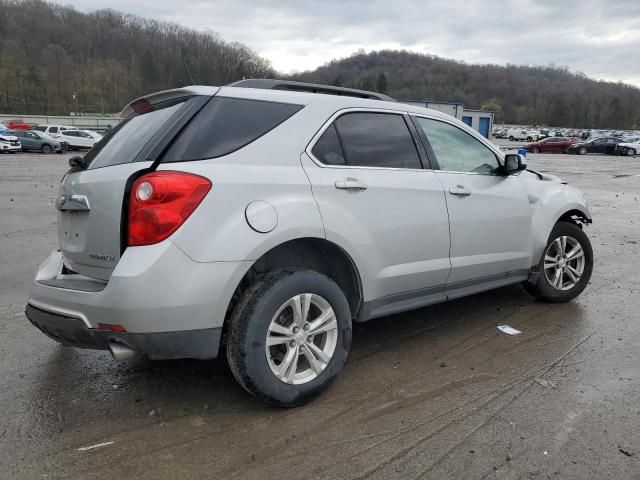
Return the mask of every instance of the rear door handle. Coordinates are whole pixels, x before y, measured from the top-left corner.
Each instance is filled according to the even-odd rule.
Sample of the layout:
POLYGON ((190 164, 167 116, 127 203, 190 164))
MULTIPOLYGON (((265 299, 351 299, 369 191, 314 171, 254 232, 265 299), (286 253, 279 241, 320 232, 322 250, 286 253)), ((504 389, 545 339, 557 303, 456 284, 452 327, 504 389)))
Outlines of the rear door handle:
POLYGON ((367 185, 363 182, 357 179, 349 177, 347 179, 335 182, 335 188, 339 189, 350 190, 356 190, 361 191, 367 189, 367 185))
POLYGON ((461 185, 457 185, 456 187, 452 187, 448 190, 452 195, 463 196, 470 196, 472 192, 468 189, 465 187, 461 185))

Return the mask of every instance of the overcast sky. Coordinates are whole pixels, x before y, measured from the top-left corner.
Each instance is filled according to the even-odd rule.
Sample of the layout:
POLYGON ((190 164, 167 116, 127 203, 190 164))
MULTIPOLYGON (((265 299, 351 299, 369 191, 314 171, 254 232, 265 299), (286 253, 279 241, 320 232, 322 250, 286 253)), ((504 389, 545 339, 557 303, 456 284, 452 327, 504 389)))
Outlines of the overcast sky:
POLYGON ((582 72, 593 78, 627 82, 640 86, 640 0, 512 0, 383 0, 267 0, 263 1, 233 0, 202 1, 194 0, 65 0, 58 3, 70 4, 83 11, 107 8, 172 22, 196 29, 216 31, 224 40, 242 42, 271 61, 276 69, 283 72, 312 69, 332 59, 344 57, 362 48, 367 51, 388 48, 428 53, 473 63, 560 65, 582 72))

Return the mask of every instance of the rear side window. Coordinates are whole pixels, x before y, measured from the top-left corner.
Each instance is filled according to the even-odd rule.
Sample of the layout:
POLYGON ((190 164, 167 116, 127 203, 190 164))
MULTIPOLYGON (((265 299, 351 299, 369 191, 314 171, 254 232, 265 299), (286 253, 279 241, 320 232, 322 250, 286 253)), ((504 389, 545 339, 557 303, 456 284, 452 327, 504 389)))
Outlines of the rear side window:
POLYGON ((323 163, 329 165, 345 165, 344 153, 339 140, 336 129, 334 124, 331 124, 317 141, 312 150, 312 154, 323 163))
MULTIPOLYGON (((402 115, 395 114, 360 112, 343 114, 334 123, 343 151, 346 166, 354 166, 419 169, 421 165, 417 150, 412 136, 402 115)), ((326 152, 320 156, 316 155, 316 150, 327 150, 327 145, 334 144, 333 134, 329 128, 319 140, 312 151, 317 158, 327 164, 335 164, 339 161, 339 149, 336 155, 327 156, 326 152), (335 159, 334 163, 330 159, 335 159)), ((328 151, 332 152, 338 147, 334 146, 328 151)))
POLYGON ((189 161, 214 158, 223 156, 233 152, 247 145, 267 133, 302 109, 302 105, 223 97, 213 97, 190 122, 166 153, 163 162, 189 161))
POLYGON ((89 168, 92 169, 133 162, 135 158, 158 131, 186 102, 169 103, 167 107, 155 106, 154 110, 131 117, 123 121, 105 135, 84 157, 90 164, 89 168))

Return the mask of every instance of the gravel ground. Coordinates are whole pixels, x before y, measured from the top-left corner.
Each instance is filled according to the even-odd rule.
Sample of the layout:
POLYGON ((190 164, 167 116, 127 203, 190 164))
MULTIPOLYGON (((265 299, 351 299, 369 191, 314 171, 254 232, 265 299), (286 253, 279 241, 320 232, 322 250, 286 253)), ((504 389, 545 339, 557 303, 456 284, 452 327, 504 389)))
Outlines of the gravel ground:
POLYGON ((69 155, 0 155, 0 432, 0 479, 64 478, 85 479, 118 478, 232 478, 255 479, 346 478, 519 478, 640 479, 640 158, 552 155, 529 155, 529 167, 558 175, 580 187, 589 199, 595 222, 587 231, 593 242, 596 262, 591 284, 575 302, 558 305, 537 302, 514 286, 355 326, 352 352, 345 370, 327 394, 308 406, 291 410, 272 409, 252 399, 236 384, 223 361, 151 361, 140 359, 117 365, 106 352, 83 351, 59 346, 32 327, 22 315, 32 277, 38 265, 56 245, 55 216, 52 202, 69 155), (524 332, 514 337, 499 333, 495 326, 504 322, 524 332))

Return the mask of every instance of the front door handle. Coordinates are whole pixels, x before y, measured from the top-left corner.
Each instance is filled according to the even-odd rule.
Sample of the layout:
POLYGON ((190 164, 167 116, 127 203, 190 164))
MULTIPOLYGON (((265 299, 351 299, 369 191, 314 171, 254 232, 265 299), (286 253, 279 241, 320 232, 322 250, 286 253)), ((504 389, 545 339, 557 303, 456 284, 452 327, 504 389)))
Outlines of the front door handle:
POLYGON ((356 190, 361 191, 367 189, 367 185, 363 182, 357 179, 349 177, 344 180, 334 182, 335 188, 339 189, 350 190, 356 190))
POLYGON ((456 187, 452 187, 448 190, 452 195, 463 196, 470 196, 472 192, 468 189, 465 187, 461 185, 457 185, 456 187))

